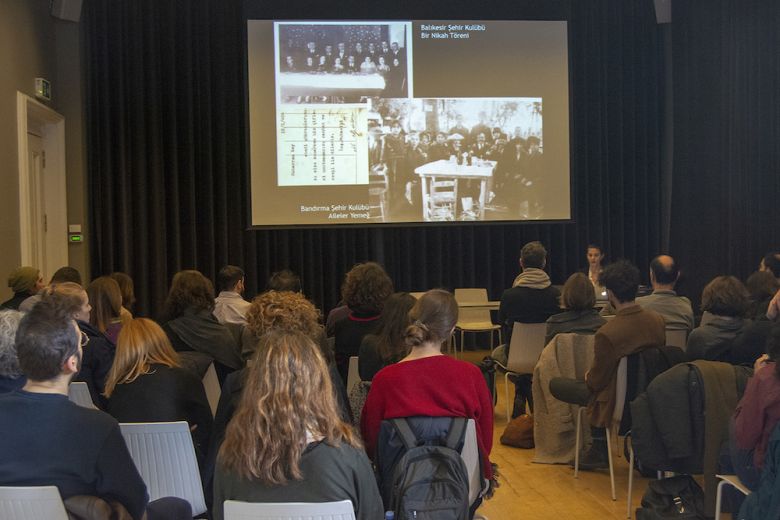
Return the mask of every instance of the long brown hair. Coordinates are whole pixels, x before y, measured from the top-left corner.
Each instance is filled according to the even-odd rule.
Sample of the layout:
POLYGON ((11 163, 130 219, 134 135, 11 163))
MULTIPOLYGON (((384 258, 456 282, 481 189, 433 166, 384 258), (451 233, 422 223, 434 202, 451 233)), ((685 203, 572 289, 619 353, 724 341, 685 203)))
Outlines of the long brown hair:
POLYGON ((115 320, 119 318, 120 313, 122 306, 122 296, 118 283, 110 277, 106 276, 101 276, 92 281, 86 289, 92 309, 90 316, 90 324, 97 328, 101 332, 106 332, 107 327, 115 320))
POLYGON ((165 320, 173 320, 182 315, 187 308, 191 308, 196 311, 203 310, 213 311, 214 307, 214 290, 211 281, 197 270, 184 270, 176 273, 173 278, 171 287, 164 305, 163 315, 165 320))
POLYGON ((134 284, 132 278, 124 272, 114 272, 109 276, 118 283, 122 297, 122 306, 129 311, 132 311, 132 309, 136 300, 134 290, 134 284))
POLYGON ((415 304, 417 299, 405 292, 393 293, 386 301, 375 334, 378 339, 378 350, 383 363, 395 363, 409 354, 409 348, 404 341, 406 330, 411 323, 409 313, 415 304))
POLYGON ((413 348, 428 342, 441 343, 448 339, 458 319, 458 305, 452 294, 447 291, 439 289, 434 289, 428 291, 419 298, 410 312, 411 325, 407 328, 404 339, 407 346, 413 348))
POLYGON ((318 438, 329 445, 337 446, 342 442, 357 448, 361 447, 361 442, 351 427, 340 419, 327 367, 319 349, 310 338, 300 332, 272 331, 263 336, 254 364, 249 367, 243 394, 238 408, 226 431, 225 438, 218 455, 218 464, 245 479, 256 479, 267 485, 280 485, 292 480, 302 480, 300 461, 307 444, 307 436, 318 438))
POLYGON ((123 326, 117 340, 116 351, 113 363, 106 380, 104 395, 110 397, 117 385, 132 382, 140 376, 149 373, 154 365, 164 365, 170 367, 179 367, 179 359, 167 336, 160 326, 152 320, 144 318, 137 318, 130 321, 123 326))

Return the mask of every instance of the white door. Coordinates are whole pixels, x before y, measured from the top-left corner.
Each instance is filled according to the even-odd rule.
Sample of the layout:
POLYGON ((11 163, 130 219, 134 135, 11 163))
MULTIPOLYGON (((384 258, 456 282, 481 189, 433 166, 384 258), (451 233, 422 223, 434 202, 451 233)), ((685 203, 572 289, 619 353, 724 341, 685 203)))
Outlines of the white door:
MULTIPOLYGON (((30 224, 31 265, 35 266, 43 270, 47 265, 46 243, 47 239, 47 220, 45 198, 46 179, 45 174, 45 153, 42 137, 28 133, 28 157, 29 193, 28 216, 30 224)), ((53 273, 42 273, 45 278, 53 273)))

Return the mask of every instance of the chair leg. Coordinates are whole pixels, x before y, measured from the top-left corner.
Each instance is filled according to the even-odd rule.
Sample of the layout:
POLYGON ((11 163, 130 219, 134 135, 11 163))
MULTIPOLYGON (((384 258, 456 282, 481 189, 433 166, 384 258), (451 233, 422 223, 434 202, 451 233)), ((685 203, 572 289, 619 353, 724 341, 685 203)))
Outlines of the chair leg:
POLYGON ((635 457, 632 445, 629 445, 629 473, 628 478, 627 511, 627 519, 631 519, 632 515, 632 499, 633 477, 633 473, 634 467, 635 457))
POLYGON ((615 485, 613 460, 611 436, 612 432, 611 433, 612 428, 607 426, 606 431, 607 448, 611 486, 612 500, 616 501, 615 485))
POLYGON ((505 382, 505 386, 506 408, 506 413, 507 422, 508 424, 511 418, 510 405, 509 396, 510 398, 509 383, 509 373, 508 371, 504 373, 505 382))
POLYGON ((720 520, 721 515, 722 499, 723 488, 727 481, 721 480, 718 484, 717 488, 716 499, 715 520, 720 520))
POLYGON ((578 478, 579 462, 580 453, 581 445, 581 440, 582 414, 585 407, 579 407, 577 413, 576 427, 575 440, 575 459, 574 474, 574 478, 578 478))
MULTIPOLYGON (((464 348, 464 344, 465 332, 462 328, 461 331, 460 344, 460 348, 461 358, 463 354, 465 349, 464 348)), ((456 352, 456 358, 457 356, 457 350, 456 352)))

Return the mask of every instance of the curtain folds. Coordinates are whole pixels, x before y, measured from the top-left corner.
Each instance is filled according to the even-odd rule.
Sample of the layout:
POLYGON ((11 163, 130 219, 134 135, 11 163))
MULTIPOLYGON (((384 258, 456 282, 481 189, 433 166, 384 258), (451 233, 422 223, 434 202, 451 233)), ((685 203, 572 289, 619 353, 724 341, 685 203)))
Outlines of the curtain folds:
MULTIPOLYGON (((549 268, 554 283, 563 283, 570 273, 585 265, 584 254, 588 242, 600 243, 612 258, 629 257, 644 269, 661 241, 660 130, 663 99, 663 54, 651 0, 632 2, 613 0, 526 2, 520 7, 508 0, 492 3, 489 16, 474 3, 437 1, 400 12, 400 7, 387 6, 387 12, 367 12, 366 4, 353 0, 340 4, 339 11, 369 18, 439 18, 445 11, 466 19, 563 18, 569 21, 571 152, 573 223, 379 228, 297 229, 266 231, 248 230, 248 160, 246 116, 245 12, 253 10, 237 0, 176 2, 172 0, 85 0, 84 7, 88 158, 92 271, 95 276, 120 269, 134 277, 140 314, 157 315, 174 272, 193 267, 212 278, 226 262, 246 269, 249 295, 263 289, 269 273, 285 267, 302 274, 305 293, 326 311, 337 302, 343 274, 357 261, 376 260, 384 264, 399 290, 417 291, 433 287, 487 287, 491 298, 497 299, 517 274, 519 250, 525 241, 541 240, 550 251, 549 268)), ((267 18, 331 18, 324 8, 293 1, 280 5, 248 1, 267 18)))

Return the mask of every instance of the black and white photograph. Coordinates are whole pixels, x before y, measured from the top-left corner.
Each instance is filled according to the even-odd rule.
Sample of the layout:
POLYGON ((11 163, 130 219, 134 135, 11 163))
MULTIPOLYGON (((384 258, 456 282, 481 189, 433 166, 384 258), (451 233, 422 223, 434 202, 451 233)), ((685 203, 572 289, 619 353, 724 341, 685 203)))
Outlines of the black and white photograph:
POLYGON ((370 181, 369 193, 373 219, 379 221, 464 221, 503 220, 511 218, 543 219, 548 194, 544 192, 542 98, 498 98, 482 99, 468 98, 464 99, 372 99, 369 113, 368 134, 370 181))
POLYGON ((381 23, 325 23, 321 22, 305 23, 278 23, 276 25, 277 63, 277 82, 280 102, 284 104, 325 103, 358 103, 374 97, 387 98, 407 98, 410 93, 411 62, 409 22, 381 23))

